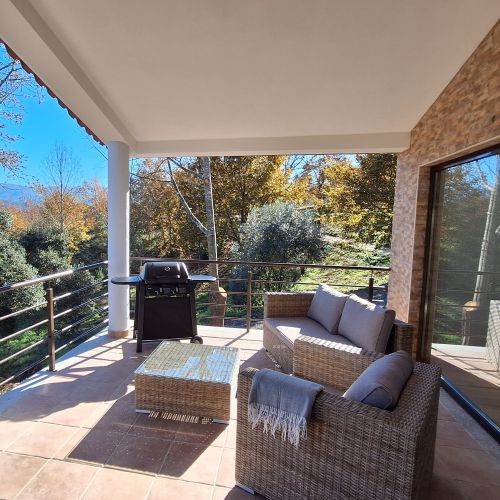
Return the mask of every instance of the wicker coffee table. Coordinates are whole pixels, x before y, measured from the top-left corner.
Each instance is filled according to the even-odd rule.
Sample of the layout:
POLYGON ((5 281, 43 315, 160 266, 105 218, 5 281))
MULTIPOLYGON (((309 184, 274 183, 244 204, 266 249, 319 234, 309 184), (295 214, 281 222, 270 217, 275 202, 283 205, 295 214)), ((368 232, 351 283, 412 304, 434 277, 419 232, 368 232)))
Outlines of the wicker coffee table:
POLYGON ((236 380, 239 364, 239 350, 234 348, 165 341, 159 345, 135 372, 136 412, 144 412, 159 411, 192 416, 209 418, 218 423, 229 423, 231 397, 235 395, 236 380))

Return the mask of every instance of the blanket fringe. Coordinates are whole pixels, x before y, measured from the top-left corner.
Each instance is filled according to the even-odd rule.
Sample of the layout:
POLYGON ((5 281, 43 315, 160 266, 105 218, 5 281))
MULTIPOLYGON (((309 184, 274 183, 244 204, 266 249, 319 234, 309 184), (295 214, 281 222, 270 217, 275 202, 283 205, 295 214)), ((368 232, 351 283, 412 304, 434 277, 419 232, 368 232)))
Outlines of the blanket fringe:
POLYGON ((299 445, 299 439, 307 439, 307 420, 302 416, 262 404, 250 403, 248 406, 248 419, 251 424, 253 429, 260 423, 262 423, 264 433, 270 433, 274 438, 276 431, 281 431, 281 436, 283 441, 287 440, 297 448, 299 445))

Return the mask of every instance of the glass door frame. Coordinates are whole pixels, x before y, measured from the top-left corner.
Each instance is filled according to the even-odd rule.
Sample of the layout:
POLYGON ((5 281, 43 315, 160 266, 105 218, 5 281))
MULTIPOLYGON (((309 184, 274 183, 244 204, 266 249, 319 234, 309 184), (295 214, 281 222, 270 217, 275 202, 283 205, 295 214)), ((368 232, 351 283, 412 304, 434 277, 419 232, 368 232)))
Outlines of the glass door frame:
MULTIPOLYGON (((419 353, 420 359, 426 362, 430 362, 432 343, 432 332, 429 326, 431 318, 429 304, 432 294, 431 268, 432 264, 432 250, 436 242, 435 228, 439 203, 436 203, 439 191, 443 186, 439 179, 439 173, 447 169, 487 157, 496 155, 500 155, 500 144, 497 145, 432 166, 429 171, 430 181, 425 241, 424 268, 419 330, 421 333, 419 353)), ((441 380, 443 388, 482 426, 500 443, 500 427, 486 414, 446 376, 442 375, 441 380)))

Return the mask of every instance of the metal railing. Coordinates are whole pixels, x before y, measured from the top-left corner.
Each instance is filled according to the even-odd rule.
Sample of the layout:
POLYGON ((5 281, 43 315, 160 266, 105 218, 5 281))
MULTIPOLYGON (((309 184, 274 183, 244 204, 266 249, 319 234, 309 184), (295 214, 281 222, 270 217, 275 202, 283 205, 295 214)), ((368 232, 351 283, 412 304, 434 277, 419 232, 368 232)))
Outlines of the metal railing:
POLYGON ((257 325, 263 321, 263 297, 266 290, 284 290, 288 291, 299 290, 310 291, 315 289, 320 281, 347 292, 355 292, 371 301, 385 304, 387 295, 387 283, 390 267, 293 263, 255 262, 232 260, 212 260, 142 257, 131 257, 131 265, 134 272, 138 272, 140 267, 146 262, 159 261, 185 262, 191 274, 208 273, 210 264, 217 264, 219 272, 219 284, 223 287, 227 297, 223 314, 213 314, 210 310, 216 310, 220 303, 213 300, 214 294, 210 290, 209 285, 200 286, 197 290, 197 302, 198 322, 226 326, 245 327, 248 331, 252 325, 257 325), (266 270, 294 270, 299 279, 291 279, 284 273, 283 279, 275 279, 280 273, 272 272, 270 276, 266 276, 266 270), (304 279, 308 269, 329 275, 327 280, 304 279), (345 281, 349 276, 350 282, 345 281))
POLYGON ((102 277, 88 285, 54 294, 56 290, 63 287, 65 278, 84 272, 106 268, 107 260, 12 284, 0 285, 0 298, 10 293, 25 289, 46 285, 44 292, 45 300, 36 303, 0 316, 0 349, 4 350, 16 342, 20 342, 21 348, 12 348, 13 352, 0 357, 0 370, 10 363, 26 359, 19 370, 14 373, 0 373, 0 387, 16 380, 47 362, 50 370, 55 370, 55 361, 57 355, 107 324, 107 291, 98 290, 97 295, 92 294, 79 302, 77 298, 103 287, 107 284, 107 278, 102 277), (35 334, 36 340, 25 346, 23 344, 23 335, 35 334), (23 317, 29 324, 16 328, 23 317), (6 327, 7 320, 11 320, 10 328, 6 327), (82 311, 84 316, 73 317, 82 311))
MULTIPOLYGON (((104 274, 92 283, 72 289, 64 289, 64 280, 79 273, 107 268, 107 261, 104 261, 17 283, 0 286, 0 299, 12 293, 32 287, 44 287, 45 299, 16 310, 9 310, 0 317, 0 387, 25 376, 47 362, 50 370, 54 370, 57 355, 102 328, 108 321, 107 290, 97 290, 106 287, 107 278, 104 274), (17 365, 17 369, 8 370, 12 364, 17 365)), ((207 284, 197 288, 197 303, 199 323, 244 327, 248 330, 263 321, 263 294, 269 290, 314 290, 320 280, 345 291, 355 291, 373 302, 386 303, 388 267, 289 263, 254 262, 231 260, 211 260, 133 257, 131 261, 136 273, 146 261, 181 261, 187 264, 191 274, 208 272, 209 264, 217 264, 219 269, 219 284, 228 296, 222 307, 220 302, 214 301, 214 296, 207 284), (328 273, 328 279, 311 279, 310 272, 328 273), (294 276, 290 276, 289 271, 294 270, 294 276)))

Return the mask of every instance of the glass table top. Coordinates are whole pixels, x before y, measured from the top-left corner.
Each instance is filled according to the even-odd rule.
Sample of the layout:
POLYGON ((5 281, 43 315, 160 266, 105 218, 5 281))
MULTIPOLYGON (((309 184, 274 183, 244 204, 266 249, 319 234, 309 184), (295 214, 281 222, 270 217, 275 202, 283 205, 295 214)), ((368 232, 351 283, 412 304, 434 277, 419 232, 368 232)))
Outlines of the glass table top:
POLYGON ((219 383, 231 383, 239 364, 239 353, 237 348, 213 346, 196 344, 165 341, 159 345, 135 372, 135 374, 219 383))

